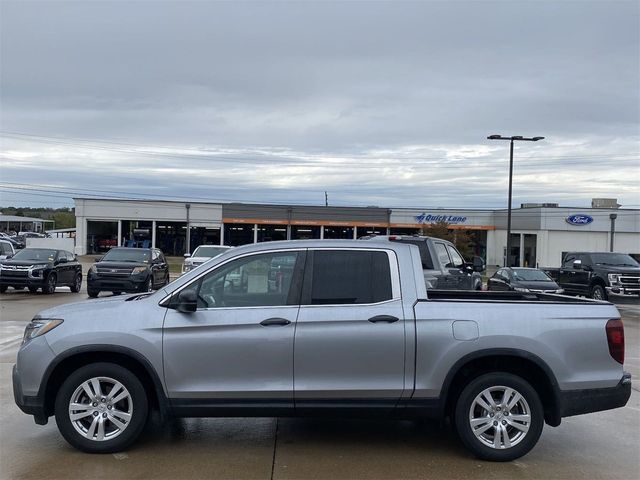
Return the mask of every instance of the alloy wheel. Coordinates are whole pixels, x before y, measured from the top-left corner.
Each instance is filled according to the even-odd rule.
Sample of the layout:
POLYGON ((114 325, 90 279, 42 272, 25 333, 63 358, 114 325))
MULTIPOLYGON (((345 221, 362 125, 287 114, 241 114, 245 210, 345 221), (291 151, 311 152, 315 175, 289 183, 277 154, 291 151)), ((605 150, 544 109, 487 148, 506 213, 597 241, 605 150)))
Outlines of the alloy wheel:
POLYGON ((506 449, 511 448, 523 441, 527 434, 531 425, 531 410, 525 398, 516 390, 510 387, 502 386, 494 386, 485 389, 477 395, 471 404, 468 417, 472 432, 481 443, 494 449, 506 449))
POLYGON ((133 401, 130 393, 124 385, 116 380, 109 377, 93 377, 80 384, 71 396, 68 409, 69 418, 75 430, 86 439, 99 442, 114 439, 124 432, 131 422, 133 411, 133 401))

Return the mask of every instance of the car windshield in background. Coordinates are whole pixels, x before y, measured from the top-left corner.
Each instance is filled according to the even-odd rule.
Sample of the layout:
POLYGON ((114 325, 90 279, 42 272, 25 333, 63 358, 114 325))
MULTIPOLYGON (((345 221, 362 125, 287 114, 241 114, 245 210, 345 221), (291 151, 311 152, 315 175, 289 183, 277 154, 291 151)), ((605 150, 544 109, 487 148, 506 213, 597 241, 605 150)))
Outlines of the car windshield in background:
POLYGON ((519 280, 528 281, 554 281, 542 271, 534 269, 513 269, 513 274, 515 279, 519 280))
POLYGON ((223 253, 229 249, 220 247, 210 246, 198 246, 195 250, 192 257, 207 257, 212 258, 217 256, 223 253))
POLYGON ((150 255, 150 250, 126 249, 111 249, 102 259, 102 261, 125 262, 145 263, 149 263, 150 255))
POLYGON ((48 249, 33 249, 24 249, 20 251, 13 256, 12 260, 25 261, 42 261, 53 262, 55 259, 58 250, 48 249))
POLYGON ((629 255, 625 254, 617 253, 597 253, 590 255, 594 264, 606 265, 619 266, 625 266, 636 267, 640 266, 640 264, 629 255))

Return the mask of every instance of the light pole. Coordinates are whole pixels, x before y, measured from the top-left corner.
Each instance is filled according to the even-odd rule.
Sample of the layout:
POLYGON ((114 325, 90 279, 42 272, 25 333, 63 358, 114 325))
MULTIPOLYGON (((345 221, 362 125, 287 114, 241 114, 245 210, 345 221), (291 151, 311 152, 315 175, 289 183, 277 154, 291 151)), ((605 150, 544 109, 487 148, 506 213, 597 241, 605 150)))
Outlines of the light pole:
POLYGON ((513 161, 514 141, 531 141, 535 142, 546 138, 541 136, 531 137, 515 136, 507 137, 495 134, 488 136, 487 139, 492 140, 506 140, 510 141, 510 152, 509 175, 508 200, 507 231, 507 241, 506 250, 505 267, 509 267, 509 259, 511 248, 511 227, 512 205, 512 188, 513 166, 513 161))

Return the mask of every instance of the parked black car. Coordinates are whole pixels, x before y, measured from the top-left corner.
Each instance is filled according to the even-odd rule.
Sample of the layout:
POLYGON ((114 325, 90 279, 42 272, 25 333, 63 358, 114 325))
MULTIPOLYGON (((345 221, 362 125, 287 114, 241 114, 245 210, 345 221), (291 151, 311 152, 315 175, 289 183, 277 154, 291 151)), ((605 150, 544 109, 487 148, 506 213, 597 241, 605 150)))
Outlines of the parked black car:
POLYGON ((543 271, 533 268, 505 267, 498 270, 493 276, 488 279, 487 286, 488 290, 495 291, 513 291, 543 293, 563 293, 564 291, 558 284, 543 271))
POLYGON ((101 291, 110 291, 115 294, 126 292, 148 292, 164 286, 169 283, 169 268, 163 253, 157 248, 133 248, 117 247, 111 249, 108 253, 99 259, 89 270, 87 280, 87 292, 90 297, 97 297, 101 291))
POLYGON ((34 294, 40 288, 43 293, 50 294, 54 293, 57 286, 69 286, 72 292, 79 292, 82 284, 82 268, 73 253, 62 250, 43 248, 26 248, 19 251, 11 258, 0 262, 0 293, 6 292, 9 287, 20 290, 26 287, 34 294))
POLYGON ((611 295, 633 297, 638 298, 640 294, 640 264, 628 254, 611 252, 569 252, 564 257, 561 268, 544 268, 544 270, 562 286, 568 294, 589 296, 599 300, 607 300, 611 295))

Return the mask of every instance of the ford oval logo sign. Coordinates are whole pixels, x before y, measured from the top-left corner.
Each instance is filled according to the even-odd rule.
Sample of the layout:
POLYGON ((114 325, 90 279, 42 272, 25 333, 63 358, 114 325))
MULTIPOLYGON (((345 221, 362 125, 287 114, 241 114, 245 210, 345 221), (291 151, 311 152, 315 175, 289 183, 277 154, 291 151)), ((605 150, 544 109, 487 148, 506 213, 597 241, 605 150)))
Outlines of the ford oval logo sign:
POLYGON ((587 225, 593 222, 593 217, 592 217, 588 215, 572 215, 566 218, 566 222, 572 225, 581 226, 587 225))

